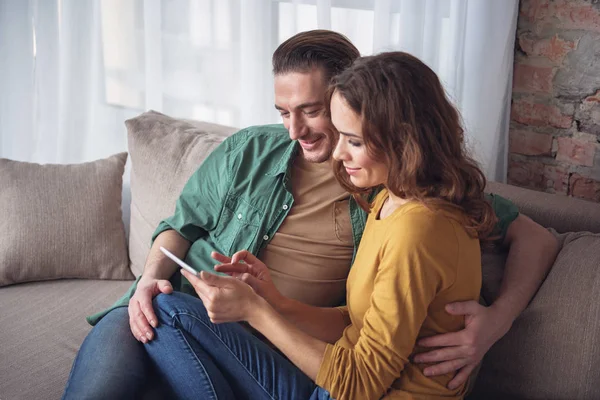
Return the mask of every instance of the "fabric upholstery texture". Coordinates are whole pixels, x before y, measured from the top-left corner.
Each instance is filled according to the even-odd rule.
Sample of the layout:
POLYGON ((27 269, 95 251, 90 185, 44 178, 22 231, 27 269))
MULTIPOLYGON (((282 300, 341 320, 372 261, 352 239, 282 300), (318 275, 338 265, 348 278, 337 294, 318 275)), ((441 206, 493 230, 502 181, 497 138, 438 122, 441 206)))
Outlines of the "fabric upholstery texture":
POLYGON ((49 399, 60 399, 76 353, 91 327, 86 323, 85 316, 100 308, 109 306, 127 290, 132 281, 96 280, 77 280, 73 279, 21 284, 0 288, 0 398, 4 400, 49 399))
POLYGON ((109 158, 81 164, 61 165, 48 164, 44 165, 0 159, 0 286, 26 282, 65 278, 110 279, 131 279, 132 275, 128 269, 128 257, 124 227, 121 217, 122 179, 127 153, 120 153, 109 158))
MULTIPOLYGON (((472 398, 491 399, 521 398, 534 399, 600 399, 600 319, 600 303, 596 300, 600 294, 600 234, 580 232, 557 235, 562 248, 549 274, 529 306, 516 320, 507 335, 494 345, 485 357, 476 382, 472 398)), ((484 257, 482 293, 488 302, 497 295, 504 265, 505 255, 495 254, 484 257)))
POLYGON ((512 201, 519 207, 519 211, 545 227, 554 229, 560 233, 587 231, 600 234, 600 205, 593 202, 565 196, 541 192, 495 182, 487 182, 486 191, 500 195, 512 201))
POLYGON ((175 203, 184 185, 206 157, 227 137, 234 133, 237 129, 214 124, 176 119, 151 111, 127 121, 129 151, 131 158, 131 217, 129 243, 130 269, 138 277, 142 272, 151 244, 152 235, 161 220, 172 215, 175 209, 175 203))

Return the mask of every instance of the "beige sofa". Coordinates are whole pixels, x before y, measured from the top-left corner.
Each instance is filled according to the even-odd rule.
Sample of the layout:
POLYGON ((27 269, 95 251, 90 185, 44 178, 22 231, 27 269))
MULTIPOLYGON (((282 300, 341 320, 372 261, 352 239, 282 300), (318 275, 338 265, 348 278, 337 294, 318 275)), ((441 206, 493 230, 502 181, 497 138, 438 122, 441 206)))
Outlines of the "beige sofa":
MULTIPOLYGON (((11 284, 0 287, 0 399, 59 399, 75 355, 89 328, 84 317, 108 306, 127 290, 134 276, 141 273, 153 230, 159 221, 173 211, 175 200, 186 180, 211 150, 236 129, 217 125, 172 119, 151 111, 127 122, 131 175, 131 204, 125 201, 124 207, 131 210, 128 244, 124 240, 125 227, 121 226, 119 232, 94 231, 94 245, 89 241, 76 244, 65 242, 58 249, 54 245, 44 257, 49 258, 54 250, 70 257, 90 246, 110 246, 107 252, 116 258, 125 257, 123 268, 131 269, 109 277, 128 275, 128 280, 106 280, 105 266, 99 269, 89 264, 75 274, 65 270, 55 275, 41 274, 42 281, 24 282, 36 277, 35 270, 18 283, 13 270, 11 284), (125 247, 124 257, 108 243, 116 237, 125 247), (74 276, 81 279, 53 279, 74 276)), ((546 281, 529 307, 515 323, 509 334, 492 349, 485 360, 472 398, 541 398, 600 399, 600 301, 600 239, 597 235, 580 233, 560 236, 565 245, 546 281)), ((489 183, 489 189, 514 201, 524 213, 545 226, 554 228, 559 232, 600 231, 600 205, 569 198, 540 193, 496 183, 489 183)), ((505 254, 485 254, 483 295, 490 302, 498 290, 505 254)), ((0 238, 7 240, 29 240, 14 229, 0 238)), ((10 212, 5 199, 0 192, 0 211, 3 219, 10 212)), ((9 269, 0 244, 0 285, 3 269, 9 269)), ((60 223, 49 218, 50 229, 60 230, 60 223)), ((8 167, 0 163, 0 185, 8 167)), ((13 174, 7 182, 13 182, 17 195, 19 188, 13 174)), ((120 178, 110 187, 121 192, 120 178)), ((80 238, 90 233, 70 232, 80 238)), ((12 253, 11 263, 19 262, 12 253)), ((59 196, 51 191, 48 196, 59 196)), ((83 209, 78 212, 92 213, 83 209)))

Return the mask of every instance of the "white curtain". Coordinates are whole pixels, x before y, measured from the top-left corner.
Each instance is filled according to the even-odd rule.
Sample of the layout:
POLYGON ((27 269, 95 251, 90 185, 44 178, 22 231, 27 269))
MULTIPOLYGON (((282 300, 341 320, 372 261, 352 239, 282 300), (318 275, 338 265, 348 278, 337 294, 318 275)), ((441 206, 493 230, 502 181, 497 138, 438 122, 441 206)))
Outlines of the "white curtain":
POLYGON ((463 116, 472 150, 483 166, 489 179, 505 180, 508 116, 518 0, 491 1, 487 0, 0 0, 0 157, 37 162, 80 162, 102 157, 126 149, 126 135, 123 121, 147 109, 153 109, 178 117, 192 118, 239 127, 280 121, 274 109, 270 57, 277 45, 297 32, 319 28, 331 29, 347 35, 364 55, 389 50, 405 50, 421 58, 438 73, 463 116))

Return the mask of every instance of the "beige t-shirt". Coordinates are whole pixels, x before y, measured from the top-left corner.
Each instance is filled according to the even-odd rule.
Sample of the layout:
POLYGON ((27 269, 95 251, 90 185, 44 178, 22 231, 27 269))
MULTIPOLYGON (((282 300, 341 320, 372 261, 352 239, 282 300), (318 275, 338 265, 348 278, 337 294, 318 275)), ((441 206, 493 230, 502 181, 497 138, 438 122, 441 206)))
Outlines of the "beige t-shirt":
POLYGON ((260 252, 259 257, 270 269, 273 281, 283 295, 316 306, 337 306, 345 300, 346 281, 350 268, 354 248, 349 210, 349 195, 335 179, 330 163, 309 163, 300 154, 294 161, 291 174, 294 203, 289 213, 269 244, 260 252))

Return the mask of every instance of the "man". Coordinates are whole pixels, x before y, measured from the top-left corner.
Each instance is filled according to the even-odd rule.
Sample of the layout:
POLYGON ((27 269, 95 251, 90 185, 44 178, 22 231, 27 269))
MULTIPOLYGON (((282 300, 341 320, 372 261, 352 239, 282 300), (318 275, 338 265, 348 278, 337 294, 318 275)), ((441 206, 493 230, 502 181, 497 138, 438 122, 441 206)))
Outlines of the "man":
MULTIPOLYGON (((363 230, 366 215, 336 181, 328 161, 335 144, 335 132, 326 110, 326 91, 331 77, 348 67, 360 54, 345 37, 334 32, 320 30, 301 33, 281 44, 272 57, 275 80, 275 106, 281 114, 285 129, 276 125, 247 128, 230 137, 210 155, 188 182, 177 203, 175 214, 161 223, 157 229, 143 274, 127 295, 110 310, 90 318, 96 324, 84 342, 74 363, 64 398, 132 398, 138 396, 152 372, 144 346, 151 345, 157 320, 151 301, 159 293, 172 293, 174 283, 178 290, 194 293, 189 283, 176 274, 177 266, 158 250, 162 245, 197 269, 210 269, 215 262, 209 258, 212 249, 228 255, 247 248, 269 266, 276 288, 284 295, 272 305, 291 321, 300 321, 316 306, 336 306, 344 300, 345 281, 363 230)), ((499 219, 498 231, 509 251, 504 281, 499 298, 489 308, 470 302, 450 304, 447 309, 450 314, 465 315, 466 328, 462 331, 428 338, 419 345, 440 348, 417 356, 415 361, 433 363, 424 370, 426 374, 435 375, 458 371, 450 386, 454 387, 465 381, 493 343, 505 334, 536 291, 555 257, 558 243, 545 229, 518 213, 511 203, 497 196, 489 196, 499 219)))

